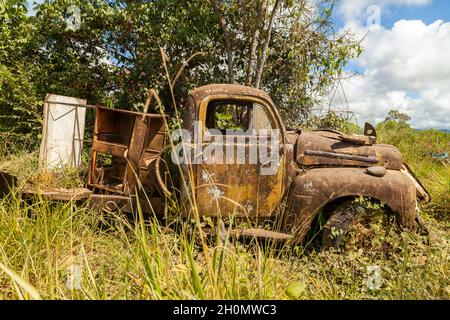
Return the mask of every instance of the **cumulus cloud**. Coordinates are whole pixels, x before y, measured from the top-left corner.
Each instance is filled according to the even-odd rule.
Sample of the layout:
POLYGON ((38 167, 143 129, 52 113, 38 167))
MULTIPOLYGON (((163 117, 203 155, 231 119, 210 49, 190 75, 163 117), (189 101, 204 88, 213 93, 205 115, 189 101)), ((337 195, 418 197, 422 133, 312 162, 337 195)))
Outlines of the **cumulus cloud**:
MULTIPOLYGON (((357 116, 359 122, 368 121, 375 122, 382 121, 390 109, 396 109, 410 115, 412 119, 411 124, 417 128, 429 128, 450 129, 450 64, 448 60, 450 53, 450 22, 437 21, 429 25, 419 20, 401 20, 396 22, 391 29, 380 26, 366 26, 356 22, 353 18, 347 25, 360 37, 366 36, 363 42, 364 52, 360 58, 353 62, 359 69, 363 70, 362 74, 342 83, 351 109, 357 116)), ((348 2, 346 12, 363 8, 369 1, 361 0, 359 1, 344 1, 343 6, 348 2)), ((427 4, 427 0, 402 0, 395 3, 422 5, 427 4)), ((377 1, 385 6, 394 1, 377 1)))

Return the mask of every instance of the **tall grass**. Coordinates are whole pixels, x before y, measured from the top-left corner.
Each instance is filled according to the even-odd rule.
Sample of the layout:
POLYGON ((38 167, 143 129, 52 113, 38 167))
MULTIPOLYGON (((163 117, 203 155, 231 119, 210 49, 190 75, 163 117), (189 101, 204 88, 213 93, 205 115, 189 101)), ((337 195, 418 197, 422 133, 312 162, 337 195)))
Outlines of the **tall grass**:
MULTIPOLYGON (((225 237, 217 236, 209 243, 200 227, 202 222, 197 212, 194 198, 188 198, 193 220, 181 222, 179 205, 174 201, 171 218, 165 224, 151 216, 144 216, 139 207, 131 216, 115 212, 98 212, 76 203, 56 203, 37 198, 32 201, 23 201, 16 190, 0 201, 0 298, 7 299, 281 299, 450 299, 448 219, 449 169, 445 164, 434 162, 425 154, 448 148, 448 135, 442 140, 429 140, 431 136, 409 130, 400 131, 383 128, 379 132, 382 142, 396 144, 404 154, 405 158, 430 191, 434 199, 432 204, 425 208, 426 220, 432 234, 428 237, 417 233, 397 230, 393 225, 385 223, 383 213, 377 212, 358 223, 352 230, 353 235, 342 252, 323 252, 310 248, 273 246, 253 241, 243 243, 231 238, 229 229, 225 237), (379 267, 381 286, 374 289, 368 283, 371 278, 370 267, 379 267)), ((0 168, 24 176, 23 181, 35 176, 38 183, 42 183, 35 156, 14 151, 14 155, 1 153, 0 168)), ((57 183, 69 184, 78 179, 73 172, 61 171, 57 183)), ((180 173, 181 184, 188 186, 180 173)), ((171 89, 174 84, 167 75, 171 89)))
POLYGON ((92 211, 73 203, 60 204, 37 199, 31 203, 26 203, 13 194, 0 202, 0 262, 9 270, 15 273, 16 277, 0 268, 0 299, 24 299, 40 297, 44 299, 287 299, 291 298, 310 299, 392 299, 448 299, 450 292, 449 282, 448 235, 437 223, 433 223, 435 238, 431 241, 420 235, 384 227, 381 222, 371 220, 372 226, 361 226, 343 253, 312 251, 299 255, 293 248, 270 248, 255 242, 243 243, 230 239, 224 242, 217 240, 211 244, 206 253, 197 242, 196 228, 186 223, 179 228, 163 227, 159 221, 136 212, 133 219, 119 213, 101 213, 92 211), (368 278, 367 267, 373 265, 381 267, 382 287, 378 290, 369 290, 366 284, 368 278), (81 270, 79 286, 69 285, 74 265, 81 270), (209 275, 206 259, 210 259, 215 277, 209 275), (287 288, 300 284, 294 296, 287 288))
MULTIPOLYGON (((426 221, 432 233, 429 237, 413 232, 401 232, 392 225, 384 223, 380 212, 355 226, 343 252, 323 252, 313 249, 268 246, 254 241, 243 243, 230 238, 215 237, 209 244, 199 234, 198 221, 178 223, 180 214, 175 204, 169 226, 152 217, 145 217, 139 210, 130 216, 120 213, 94 211, 75 203, 55 203, 39 199, 24 202, 16 191, 0 201, 0 299, 268 299, 450 299, 449 256, 449 225, 443 214, 448 211, 448 170, 443 164, 424 157, 414 149, 421 140, 408 145, 407 138, 395 141, 433 196, 434 202, 425 209, 426 221), (368 267, 380 267, 381 287, 374 290, 367 286, 371 276, 368 267)), ((11 168, 26 175, 33 173, 35 155, 22 154, 3 159, 1 168, 11 168)))
POLYGON ((404 157, 404 161, 409 164, 411 168, 432 195, 432 201, 429 206, 424 208, 427 213, 435 216, 441 219, 448 220, 450 209, 450 161, 433 159, 430 153, 450 153, 450 134, 434 130, 429 130, 423 131, 415 130, 404 124, 398 124, 394 122, 389 122, 378 126, 379 140, 383 143, 393 144, 399 148, 404 157))

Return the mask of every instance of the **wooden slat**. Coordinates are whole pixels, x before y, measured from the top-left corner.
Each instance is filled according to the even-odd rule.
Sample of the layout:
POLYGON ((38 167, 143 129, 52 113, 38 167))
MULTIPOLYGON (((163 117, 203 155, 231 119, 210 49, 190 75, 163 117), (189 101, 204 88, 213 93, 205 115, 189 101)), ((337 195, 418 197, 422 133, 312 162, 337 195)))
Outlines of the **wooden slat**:
POLYGON ((123 158, 126 150, 127 150, 127 146, 119 144, 111 143, 98 140, 94 142, 93 149, 94 151, 104 153, 110 153, 114 156, 123 158))
POLYGON ((149 126, 146 121, 141 119, 137 117, 135 120, 133 131, 130 143, 128 155, 129 164, 127 170, 127 181, 130 193, 134 193, 138 185, 136 178, 136 174, 139 174, 139 165, 141 157, 145 148, 147 137, 148 130, 149 126))
POLYGON ((248 229, 232 230, 232 234, 239 237, 250 238, 254 238, 266 240, 278 240, 285 241, 290 240, 293 236, 288 234, 257 228, 254 229, 248 229))
POLYGON ((63 201, 73 201, 84 200, 88 198, 93 193, 89 189, 83 188, 74 188, 68 189, 64 188, 60 188, 47 191, 35 190, 30 187, 26 187, 23 191, 23 195, 26 197, 41 197, 46 200, 63 201))

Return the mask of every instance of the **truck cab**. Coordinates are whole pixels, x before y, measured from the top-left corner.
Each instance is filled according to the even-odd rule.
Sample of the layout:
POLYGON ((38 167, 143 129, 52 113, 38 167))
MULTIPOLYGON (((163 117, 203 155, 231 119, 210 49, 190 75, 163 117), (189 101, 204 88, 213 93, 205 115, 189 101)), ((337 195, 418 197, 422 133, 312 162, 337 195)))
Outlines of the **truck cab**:
MULTIPOLYGON (((24 198, 42 197, 54 201, 87 201, 90 207, 134 213, 138 210, 160 217, 167 217, 167 199, 173 197, 176 190, 181 190, 182 213, 186 217, 204 217, 222 220, 238 219, 247 222, 246 228, 238 232, 252 237, 288 240, 295 243, 303 241, 321 213, 326 220, 322 239, 325 246, 338 246, 341 239, 363 208, 355 209, 352 202, 355 198, 364 197, 383 203, 387 213, 392 213, 401 228, 411 228, 421 224, 417 203, 430 201, 429 194, 405 163, 399 150, 393 146, 376 143, 376 129, 366 123, 365 135, 351 135, 330 130, 287 130, 273 101, 264 91, 239 85, 217 84, 197 88, 187 97, 181 129, 173 131, 170 142, 172 162, 181 168, 179 186, 165 158, 168 116, 111 109, 98 106, 89 106, 96 110, 92 149, 86 188, 41 190, 31 182, 26 184, 22 189, 24 198), (342 230, 335 239, 333 229, 342 230), (271 231, 261 228, 271 224, 271 231)), ((7 173, 0 172, 0 195, 6 195, 12 186, 17 185, 17 178, 7 173)), ((156 91, 150 90, 144 107, 146 111, 153 97, 159 101, 156 91)), ((76 141, 69 136, 67 140, 69 146, 76 141)), ((85 106, 75 104, 76 108, 85 106)))
POLYGON ((376 144, 376 131, 371 127, 372 135, 350 135, 328 130, 307 131, 303 130, 287 131, 272 99, 263 90, 237 85, 216 84, 198 88, 192 91, 186 101, 183 123, 183 170, 186 183, 182 191, 182 198, 186 199, 191 196, 191 206, 195 202, 196 213, 201 216, 227 218, 242 218, 257 225, 266 220, 279 220, 279 231, 289 235, 298 242, 303 240, 317 215, 330 204, 347 199, 363 196, 385 203, 388 209, 397 216, 399 225, 408 228, 415 224, 417 216, 417 201, 429 201, 429 195, 404 162, 400 152, 395 146, 376 144))

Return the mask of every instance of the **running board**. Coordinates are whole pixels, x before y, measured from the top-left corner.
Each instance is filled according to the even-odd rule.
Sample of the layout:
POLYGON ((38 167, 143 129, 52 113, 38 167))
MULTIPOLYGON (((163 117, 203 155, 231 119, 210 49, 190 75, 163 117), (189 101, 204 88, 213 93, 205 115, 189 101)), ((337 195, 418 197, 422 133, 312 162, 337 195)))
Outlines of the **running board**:
POLYGON ((239 229, 233 230, 231 231, 232 235, 238 238, 242 237, 243 238, 255 238, 261 240, 273 240, 286 241, 290 240, 294 237, 293 236, 288 234, 257 228, 253 229, 239 229))

